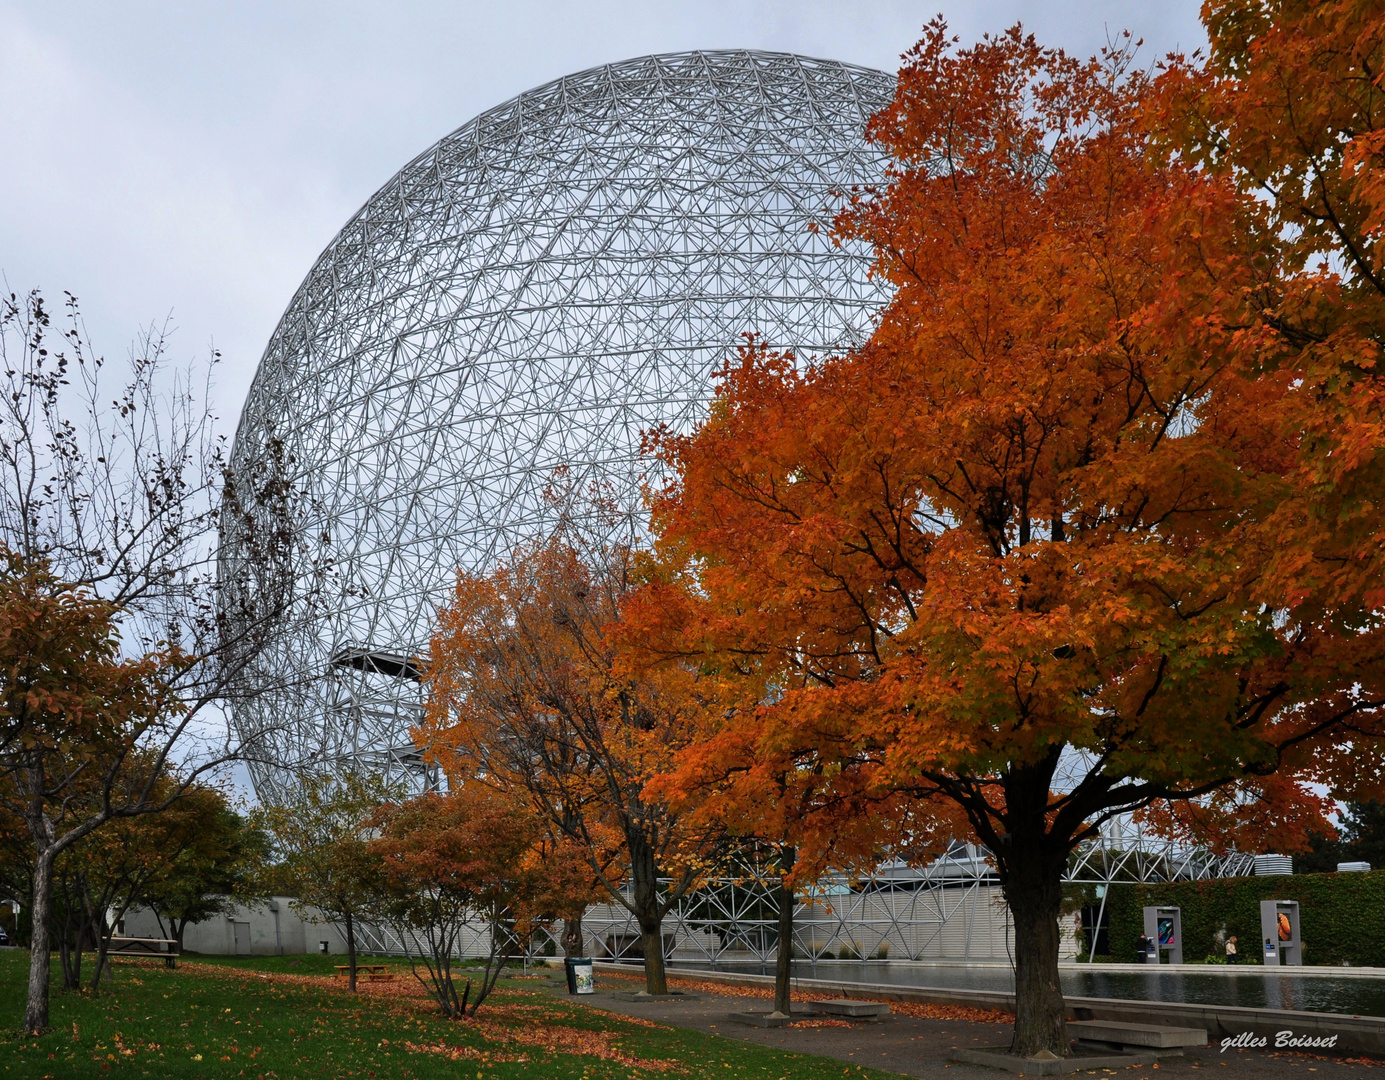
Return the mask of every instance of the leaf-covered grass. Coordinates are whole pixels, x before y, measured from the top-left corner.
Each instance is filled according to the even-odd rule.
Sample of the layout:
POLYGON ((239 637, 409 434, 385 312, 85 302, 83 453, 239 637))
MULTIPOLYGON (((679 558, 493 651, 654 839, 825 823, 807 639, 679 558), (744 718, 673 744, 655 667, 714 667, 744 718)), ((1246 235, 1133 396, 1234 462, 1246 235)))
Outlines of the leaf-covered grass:
POLYGON ((331 979, 340 957, 186 958, 176 972, 148 962, 118 964, 113 985, 99 995, 54 993, 51 1032, 32 1040, 17 1034, 27 973, 28 952, 0 950, 0 1078, 166 1077, 181 1080, 240 1077, 262 1080, 334 1080, 339 1077, 414 1078, 621 1080, 732 1075, 741 1080, 864 1077, 884 1080, 889 1074, 600 1012, 553 997, 534 981, 507 977, 474 1022, 444 1020, 413 983, 406 964, 390 963, 397 980, 367 986, 355 997, 331 979))

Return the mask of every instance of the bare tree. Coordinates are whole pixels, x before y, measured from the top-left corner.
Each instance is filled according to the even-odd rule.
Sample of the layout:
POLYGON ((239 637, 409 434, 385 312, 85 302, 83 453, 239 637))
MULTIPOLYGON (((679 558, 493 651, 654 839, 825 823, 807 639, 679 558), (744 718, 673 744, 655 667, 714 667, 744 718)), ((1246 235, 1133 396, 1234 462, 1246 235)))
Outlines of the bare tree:
MULTIPOLYGON (((243 690, 239 676, 278 631, 303 590, 315 589, 313 575, 296 573, 294 563, 327 568, 296 546, 299 503, 288 477, 293 464, 276 442, 253 468, 227 482, 226 446, 208 402, 216 357, 178 367, 167 360, 167 325, 143 333, 118 376, 90 347, 75 298, 69 294, 58 326, 40 294, 0 298, 0 544, 8 553, 5 574, 33 577, 32 587, 63 611, 95 604, 111 622, 121 655, 156 691, 130 676, 135 703, 112 702, 102 741, 81 747, 55 733, 92 727, 68 713, 17 708, 6 715, 0 734, 0 796, 27 824, 33 846, 33 957, 24 1029, 35 1033, 48 1026, 48 920, 52 863, 63 852, 111 819, 159 811, 238 753, 229 733, 202 719, 210 707, 243 690), (254 558, 219 576, 215 561, 218 532, 231 523, 254 558), (166 783, 174 765, 178 782, 166 783)), ((94 646, 89 655, 110 675, 120 666, 94 646)))

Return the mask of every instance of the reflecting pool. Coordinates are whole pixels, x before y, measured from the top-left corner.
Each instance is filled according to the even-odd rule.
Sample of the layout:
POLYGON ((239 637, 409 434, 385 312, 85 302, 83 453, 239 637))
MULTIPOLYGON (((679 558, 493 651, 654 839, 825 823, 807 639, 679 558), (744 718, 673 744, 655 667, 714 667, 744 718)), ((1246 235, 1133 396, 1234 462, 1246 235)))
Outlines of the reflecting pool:
MULTIPOLYGON (((1249 965, 1238 969, 1218 968, 1207 973, 1159 970, 1102 970, 1102 965, 1068 966, 1060 970, 1063 991, 1067 996, 1129 999, 1267 1008, 1385 1017, 1385 976, 1296 974, 1285 971, 1269 972, 1249 965)), ((929 964, 925 962, 875 961, 818 962, 794 961, 793 974, 798 978, 965 990, 1013 991, 1013 973, 1003 965, 929 964)), ((759 963, 672 964, 671 969, 738 971, 769 975, 773 971, 759 963)))

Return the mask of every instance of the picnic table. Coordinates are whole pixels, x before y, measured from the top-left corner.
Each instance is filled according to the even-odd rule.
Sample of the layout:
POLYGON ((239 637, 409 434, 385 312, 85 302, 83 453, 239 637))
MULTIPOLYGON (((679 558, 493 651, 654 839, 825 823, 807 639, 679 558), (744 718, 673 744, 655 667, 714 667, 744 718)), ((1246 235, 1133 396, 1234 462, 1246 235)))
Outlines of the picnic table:
POLYGON ((178 944, 175 939, 166 939, 123 937, 114 936, 109 939, 107 951, 108 958, 123 956, 156 956, 164 959, 166 968, 177 968, 178 944))
MULTIPOLYGON (((393 981, 395 977, 384 964, 357 964, 356 967, 358 980, 362 977, 371 982, 382 982, 393 981)), ((336 965, 336 978, 349 979, 350 975, 350 965, 336 965)))

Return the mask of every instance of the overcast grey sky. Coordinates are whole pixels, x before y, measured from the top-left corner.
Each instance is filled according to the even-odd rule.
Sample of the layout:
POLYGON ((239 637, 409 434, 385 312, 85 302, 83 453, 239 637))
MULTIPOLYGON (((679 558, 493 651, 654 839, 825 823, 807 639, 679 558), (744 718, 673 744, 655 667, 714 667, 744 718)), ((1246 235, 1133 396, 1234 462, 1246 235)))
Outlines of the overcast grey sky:
MULTIPOLYGON (((346 219, 404 163, 471 117, 534 86, 587 67, 655 52, 744 47, 796 52, 893 70, 939 3, 768 1, 686 3, 623 0, 487 3, 423 0, 310 2, 250 0, 219 4, 134 0, 0 0, 0 273, 17 292, 39 286, 56 301, 65 288, 80 296, 94 342, 107 355, 123 354, 141 325, 173 315, 175 356, 203 353, 213 342, 224 354, 216 399, 226 432, 233 429, 261 351, 296 286, 346 219)), ((1145 60, 1204 44, 1195 0, 1076 2, 1072 0, 955 0, 940 6, 964 43, 1021 21, 1044 41, 1086 55, 1126 28, 1145 39, 1145 60)), ((243 768, 234 777, 248 796, 243 768)))
MULTIPOLYGON (((225 356, 216 399, 226 427, 233 427, 261 351, 291 294, 323 247, 359 206, 407 160, 478 113, 540 83, 595 65, 654 52, 740 47, 793 51, 892 70, 939 3, 750 0, 694 3, 618 0, 482 3, 465 0, 193 3, 144 0, 0 0, 0 270, 13 290, 73 291, 81 298, 95 342, 107 355, 124 352, 139 326, 173 313, 176 354, 192 356, 215 342, 225 356)), ((1020 20, 1044 41, 1087 55, 1126 27, 1145 39, 1145 60, 1204 43, 1195 0, 1139 3, 1005 0, 953 1, 941 7, 964 43, 1020 20)))

